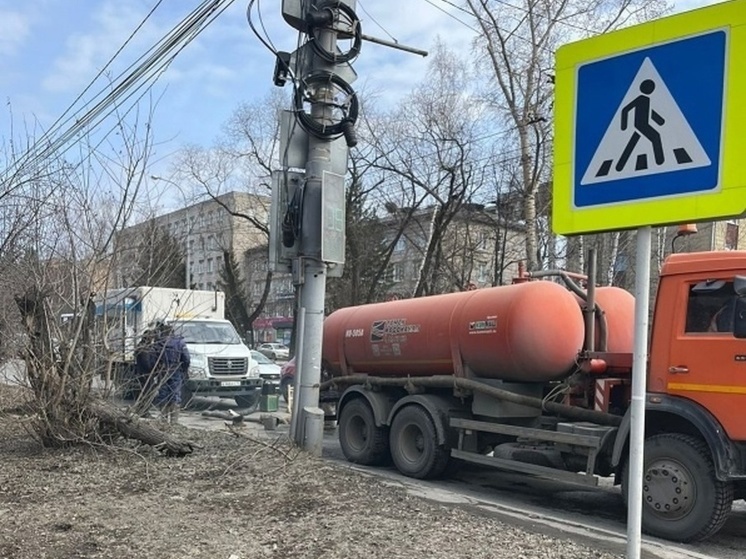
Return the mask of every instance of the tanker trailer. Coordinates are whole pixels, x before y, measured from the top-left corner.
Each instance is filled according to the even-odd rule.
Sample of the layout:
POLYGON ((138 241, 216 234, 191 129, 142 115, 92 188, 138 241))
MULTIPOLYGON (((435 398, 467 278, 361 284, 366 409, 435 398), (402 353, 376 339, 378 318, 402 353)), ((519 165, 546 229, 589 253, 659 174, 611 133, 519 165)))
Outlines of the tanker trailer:
POLYGON ((585 302, 583 290, 573 283, 573 291, 553 281, 528 281, 512 285, 345 308, 335 311, 325 319, 322 355, 324 367, 335 387, 346 387, 337 404, 340 445, 348 461, 374 466, 392 461, 402 474, 423 479, 441 476, 450 465, 466 461, 589 485, 597 484, 596 473, 609 476, 611 446, 624 412, 621 403, 628 398, 629 377, 617 378, 613 358, 608 368, 601 356, 631 354, 634 300, 630 294, 618 288, 596 288, 594 301, 585 302), (595 329, 593 348, 584 347, 586 335, 584 312, 586 306, 593 310, 595 329))
MULTIPOLYGON (((521 283, 509 286, 343 309, 327 317, 322 358, 336 388, 346 388, 337 401, 340 445, 348 460, 371 465, 391 460, 404 475, 419 478, 435 477, 462 461, 593 487, 601 476, 613 475, 627 498, 634 301, 631 295, 614 287, 581 288, 566 272, 542 271, 518 277, 521 283), (554 273, 568 289, 547 281, 535 281, 554 273)), ((746 251, 671 254, 661 267, 651 330, 647 374, 642 529, 652 535, 678 541, 698 541, 715 534, 727 520, 733 500, 746 497, 746 430, 743 413, 746 391, 743 379, 743 341, 746 337, 746 251), (725 308, 731 308, 732 325, 712 330, 712 319, 725 308)))

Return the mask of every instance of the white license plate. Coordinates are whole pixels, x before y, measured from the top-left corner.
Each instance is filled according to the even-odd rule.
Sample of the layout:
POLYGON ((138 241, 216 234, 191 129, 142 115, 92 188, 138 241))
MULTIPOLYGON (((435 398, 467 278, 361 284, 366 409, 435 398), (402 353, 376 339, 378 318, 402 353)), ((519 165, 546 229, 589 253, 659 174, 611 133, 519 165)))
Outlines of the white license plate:
POLYGON ((224 381, 220 383, 220 386, 225 387, 236 387, 241 385, 240 381, 224 381))

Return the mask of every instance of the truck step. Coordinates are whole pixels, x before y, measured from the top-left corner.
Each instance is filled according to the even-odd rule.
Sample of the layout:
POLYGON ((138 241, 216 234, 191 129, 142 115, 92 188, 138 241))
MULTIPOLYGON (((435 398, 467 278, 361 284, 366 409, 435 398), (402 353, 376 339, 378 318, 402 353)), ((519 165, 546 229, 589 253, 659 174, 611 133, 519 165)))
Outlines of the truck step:
POLYGON ((596 476, 587 474, 563 471, 548 467, 522 462, 513 461, 461 450, 451 449, 451 457, 465 461, 491 467, 502 470, 513 471, 553 480, 582 485, 588 487, 594 487, 598 485, 598 479, 596 476))

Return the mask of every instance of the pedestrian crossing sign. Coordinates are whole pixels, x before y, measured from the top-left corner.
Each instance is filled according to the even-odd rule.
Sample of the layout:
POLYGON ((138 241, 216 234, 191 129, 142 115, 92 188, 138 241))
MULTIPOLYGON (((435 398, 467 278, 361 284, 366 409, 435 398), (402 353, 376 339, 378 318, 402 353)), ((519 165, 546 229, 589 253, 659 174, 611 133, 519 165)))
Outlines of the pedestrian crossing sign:
POLYGON ((741 53, 746 54, 746 0, 739 0, 651 22, 562 47, 557 55, 555 142, 555 162, 553 224, 556 233, 566 234, 669 224, 734 216, 746 211, 746 164, 740 161, 746 152, 746 111, 738 100, 746 98, 746 61, 741 53))

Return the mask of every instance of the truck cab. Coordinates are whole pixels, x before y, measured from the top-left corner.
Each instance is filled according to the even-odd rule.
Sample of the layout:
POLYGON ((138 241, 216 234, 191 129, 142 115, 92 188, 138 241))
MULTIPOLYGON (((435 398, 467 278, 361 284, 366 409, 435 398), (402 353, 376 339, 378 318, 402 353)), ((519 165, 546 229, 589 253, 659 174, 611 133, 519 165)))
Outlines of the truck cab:
MULTIPOLYGON (((675 253, 667 258, 661 270, 652 323, 646 406, 643 505, 644 526, 647 531, 670 539, 699 540, 715 533, 725 522, 733 500, 746 497, 746 424, 743 411, 746 407, 746 325, 743 313, 736 312, 746 294, 746 252, 675 253)), ((626 469, 625 460, 628 422, 626 420, 617 439, 616 458, 622 466, 621 480, 624 494, 626 469)))
POLYGON ((239 407, 251 407, 258 401, 262 384, 258 364, 252 357, 249 348, 245 346, 231 323, 223 319, 191 319, 187 320, 174 320, 170 322, 175 332, 183 337, 190 354, 189 378, 183 385, 182 402, 186 404, 196 395, 234 398, 239 407))
POLYGON ((735 337, 733 327, 737 295, 734 288, 740 276, 746 276, 746 255, 741 252, 713 252, 709 253, 671 255, 662 268, 652 330, 648 390, 652 393, 669 395, 693 404, 706 411, 732 441, 746 441, 746 424, 743 411, 746 407, 746 341, 735 337))

